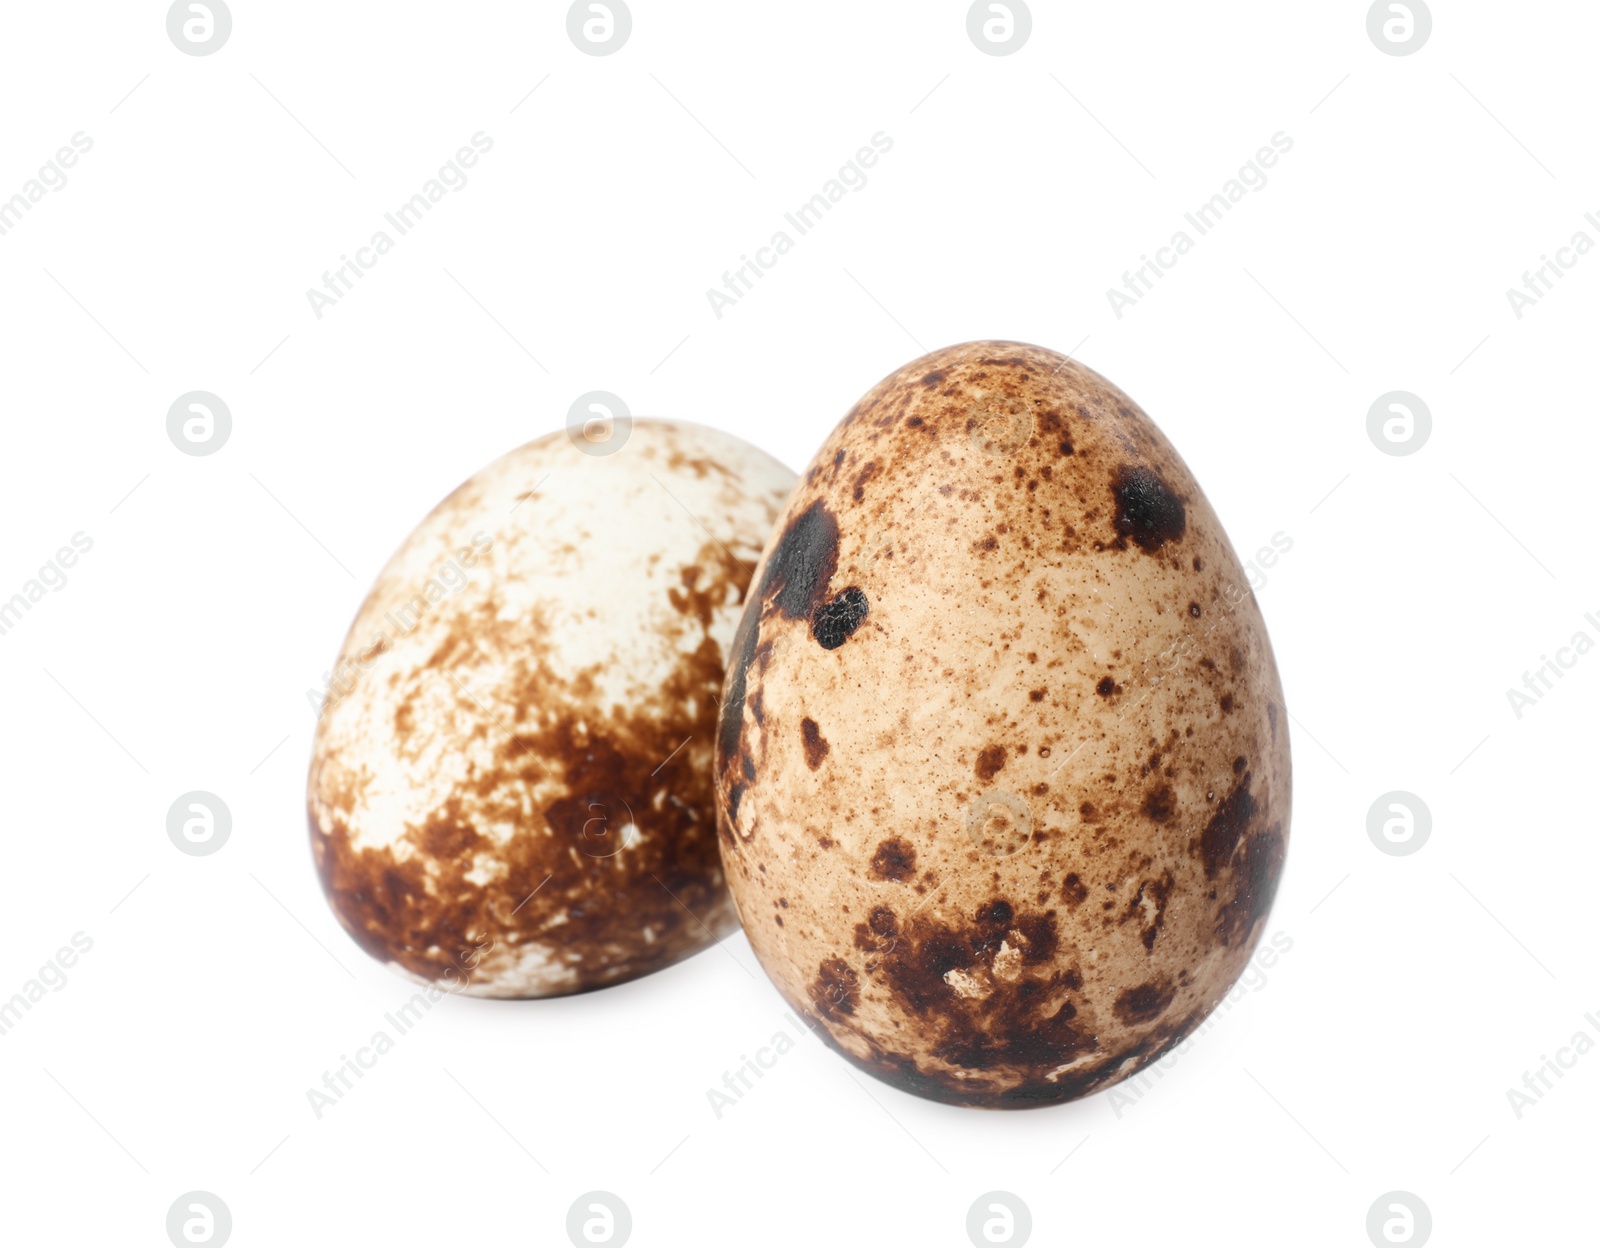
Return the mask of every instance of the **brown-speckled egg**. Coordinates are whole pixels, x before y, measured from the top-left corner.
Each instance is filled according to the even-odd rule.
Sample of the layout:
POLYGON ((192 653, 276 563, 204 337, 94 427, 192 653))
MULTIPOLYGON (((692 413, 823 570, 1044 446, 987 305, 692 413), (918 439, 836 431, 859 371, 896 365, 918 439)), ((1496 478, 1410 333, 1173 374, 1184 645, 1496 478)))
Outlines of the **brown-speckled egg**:
POLYGON ((1291 803, 1288 729, 1272 650, 1244 571, 1196 480, 1154 423, 1113 384, 1063 355, 1023 344, 981 341, 935 351, 885 378, 850 411, 818 452, 770 539, 740 624, 727 679, 717 753, 718 815, 728 881, 754 951, 783 994, 837 1050, 874 1075, 915 1094, 959 1104, 1016 1108, 1072 1100, 1126 1078, 1180 1042, 1226 994, 1259 940, 1284 861, 1291 803))
POLYGON ((484 997, 542 997, 594 989, 649 973, 702 949, 734 926, 717 848, 711 772, 718 700, 727 656, 755 560, 795 479, 787 467, 736 438, 691 424, 640 420, 614 453, 589 454, 563 432, 534 441, 494 461, 439 504, 384 567, 344 641, 316 733, 307 791, 314 859, 337 919, 366 952, 412 977, 484 997))

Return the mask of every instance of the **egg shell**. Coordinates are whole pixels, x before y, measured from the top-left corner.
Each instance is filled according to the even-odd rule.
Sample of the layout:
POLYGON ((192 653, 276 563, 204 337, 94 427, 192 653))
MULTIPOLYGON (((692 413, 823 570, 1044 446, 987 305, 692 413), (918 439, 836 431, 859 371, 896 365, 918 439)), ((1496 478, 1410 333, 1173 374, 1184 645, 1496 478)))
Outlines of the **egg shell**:
POLYGON ((1261 936, 1284 862, 1291 806, 1288 724, 1268 636, 1244 571, 1196 480, 1153 422, 1113 384, 1063 355, 1022 343, 976 342, 935 351, 885 378, 849 412, 813 459, 769 543, 743 616, 726 685, 718 748, 718 819, 730 886, 754 951, 785 998, 852 1062, 904 1090, 944 1102, 1024 1108, 1074 1099, 1107 1087, 1155 1061, 1192 1031, 1228 992, 1261 936))
POLYGON ((637 420, 619 450, 593 455, 562 431, 529 443, 490 464, 443 500, 406 540, 379 576, 343 644, 317 728, 307 790, 311 844, 327 897, 340 922, 366 952, 413 978, 483 997, 542 997, 594 989, 655 971, 708 945, 734 926, 717 849, 711 772, 717 707, 726 657, 756 557, 794 480, 792 471, 739 439, 689 423, 637 420))

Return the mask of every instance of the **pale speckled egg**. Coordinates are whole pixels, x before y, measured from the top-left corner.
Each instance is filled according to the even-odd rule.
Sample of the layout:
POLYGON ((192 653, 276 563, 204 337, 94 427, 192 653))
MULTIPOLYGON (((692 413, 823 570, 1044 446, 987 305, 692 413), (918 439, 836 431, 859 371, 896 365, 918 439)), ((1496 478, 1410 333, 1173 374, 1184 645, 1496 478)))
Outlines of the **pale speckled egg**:
POLYGON ((729 884, 754 951, 788 1002, 816 1023, 818 1034, 865 1070, 911 1093, 958 1104, 1019 1108, 1067 1101, 1104 1088, 1157 1060, 1194 1029, 1227 993, 1260 938, 1284 862, 1291 804, 1288 727, 1272 650, 1244 571, 1196 480, 1154 423, 1118 388, 1065 356, 1016 342, 977 342, 935 351, 885 378, 850 411, 817 453, 769 541, 734 644, 717 744, 718 819, 729 884))
POLYGON ((312 849, 327 897, 340 922, 365 951, 413 978, 487 997, 542 997, 590 990, 647 974, 704 948, 734 927, 716 840, 711 768, 718 702, 728 652, 755 560, 796 477, 779 462, 737 438, 688 423, 639 420, 618 450, 598 456, 560 432, 517 448, 473 476, 435 508, 384 567, 344 641, 316 732, 307 788, 312 849))

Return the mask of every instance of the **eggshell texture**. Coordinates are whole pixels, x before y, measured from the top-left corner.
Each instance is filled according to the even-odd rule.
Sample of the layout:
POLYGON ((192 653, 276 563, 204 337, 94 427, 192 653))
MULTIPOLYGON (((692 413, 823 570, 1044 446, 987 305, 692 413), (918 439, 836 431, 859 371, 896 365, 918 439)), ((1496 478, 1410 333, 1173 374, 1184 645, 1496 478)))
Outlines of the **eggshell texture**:
POLYGON ((852 1061, 895 1086, 940 1101, 995 1107, 1030 1107, 1078 1098, 1129 1076, 1180 1042, 1227 993, 1260 937, 1284 861, 1291 803, 1288 728, 1270 643, 1243 569, 1195 479, 1151 420, 1107 380, 1055 352, 1016 343, 978 342, 935 351, 884 379, 852 409, 818 452, 768 544, 730 660, 718 746, 718 817, 729 883, 753 948, 784 996, 852 1061))
POLYGON ((584 991, 640 976, 694 953, 730 930, 734 921, 718 856, 711 773, 717 706, 726 657, 755 560, 795 477, 786 467, 736 438, 690 424, 638 420, 619 451, 587 455, 563 432, 529 443, 485 467, 437 506, 385 566, 344 642, 315 738, 308 789, 312 849, 328 898, 341 923, 369 954, 416 978, 484 997, 539 997, 584 991))

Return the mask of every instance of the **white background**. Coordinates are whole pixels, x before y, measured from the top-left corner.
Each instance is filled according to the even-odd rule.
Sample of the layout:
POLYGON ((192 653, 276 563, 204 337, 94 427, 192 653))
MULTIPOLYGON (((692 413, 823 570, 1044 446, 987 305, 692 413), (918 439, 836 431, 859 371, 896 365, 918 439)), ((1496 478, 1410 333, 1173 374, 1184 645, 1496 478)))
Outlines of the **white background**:
POLYGON ((567 1207, 591 1188, 617 1193, 633 1212, 633 1244, 965 1244, 968 1206, 996 1188, 1029 1206, 1035 1243, 1365 1244, 1368 1207, 1397 1188, 1429 1206, 1436 1244, 1592 1242, 1600 1052, 1586 1055, 1518 1119, 1506 1093, 1597 1015, 1595 743, 1600 654, 1586 656, 1519 720, 1505 694, 1597 614, 1593 353, 1600 254, 1587 256, 1518 320, 1505 293, 1600 210, 1593 65, 1600 11, 1590 4, 1435 3, 1432 38, 1414 56, 1383 55, 1366 36, 1366 3, 1035 4, 1032 38, 1014 56, 984 56, 966 36, 964 3, 634 4, 631 40, 605 59, 575 49, 561 3, 236 3, 229 43, 205 58, 174 49, 161 3, 8 4, 0 40, 0 198, 16 193, 79 130, 94 147, 0 242, 4 455, 0 457, 0 599, 15 593, 79 530, 94 547, 0 642, 8 827, 0 893, 0 998, 20 989, 79 930, 94 947, 0 1042, 0 1213, 8 1242, 161 1245, 172 1200, 200 1188, 227 1202, 236 1244, 564 1244, 567 1207), (1245 559, 1281 531, 1294 545, 1259 589, 1293 718, 1296 801, 1289 861, 1270 926, 1294 947, 1131 1107, 1104 1095, 1052 1110, 1003 1114, 931 1105, 874 1082, 807 1037, 719 1120, 706 1092, 779 1030, 795 1031, 741 936, 652 978, 581 998, 517 1004, 449 998, 319 1121, 305 1094, 411 993, 346 939, 323 902, 308 853, 303 794, 316 688, 375 571, 434 502, 493 457, 559 426, 577 394, 610 389, 640 414, 687 417, 741 434, 798 468, 862 391, 923 349, 988 336, 1069 349, 1135 396, 1183 452, 1245 559), (317 319, 305 294, 479 130, 493 151, 336 306, 317 319), (1105 294, 1280 130, 1294 146, 1256 190, 1121 319, 1105 294), (880 130, 893 151, 739 303, 717 319, 705 294, 880 130), (185 857, 166 839, 166 809, 189 789, 216 792, 233 811, 233 837, 214 857, 185 857), (179 454, 164 431, 171 401, 195 388, 223 396, 235 420, 227 446, 204 459, 179 454), (1413 856, 1386 856, 1367 838, 1367 808, 1387 790, 1414 792, 1432 811, 1432 838, 1413 856), (1427 401, 1434 431, 1416 455, 1382 455, 1365 432, 1372 400, 1400 388, 1427 401))

